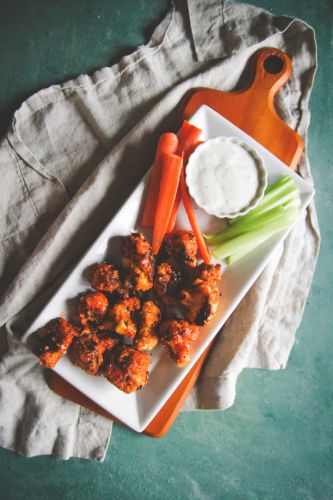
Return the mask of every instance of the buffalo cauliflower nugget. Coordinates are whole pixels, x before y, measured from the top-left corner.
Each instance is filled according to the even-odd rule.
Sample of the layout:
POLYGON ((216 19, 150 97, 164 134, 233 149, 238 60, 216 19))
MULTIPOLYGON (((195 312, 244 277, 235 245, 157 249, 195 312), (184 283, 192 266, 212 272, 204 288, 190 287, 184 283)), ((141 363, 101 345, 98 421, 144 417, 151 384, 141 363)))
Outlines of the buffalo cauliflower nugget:
POLYGON ((199 333, 198 327, 183 320, 166 320, 161 323, 159 330, 159 335, 163 344, 165 345, 167 353, 175 360, 179 367, 185 366, 191 360, 190 352, 193 341, 198 337, 199 333))
POLYGON ((186 307, 187 311, 187 318, 189 321, 201 326, 207 323, 213 316, 216 313, 219 301, 220 293, 216 283, 203 282, 183 290, 180 294, 180 303, 186 307))
POLYGON ((117 388, 126 393, 131 393, 143 387, 147 383, 149 375, 150 357, 146 352, 141 352, 131 347, 125 347, 125 346, 120 349, 115 349, 114 354, 112 352, 110 359, 105 368, 104 374, 108 381, 116 386, 117 388))
POLYGON ((195 267, 197 263, 196 255, 198 250, 197 243, 196 239, 192 231, 182 230, 176 230, 171 233, 166 235, 163 242, 162 248, 162 252, 168 256, 174 258, 178 263, 183 264, 190 267, 195 267))
POLYGON ((221 278, 221 267, 219 264, 215 265, 202 264, 195 269, 195 275, 191 286, 181 291, 179 298, 179 302, 187 308, 187 318, 189 321, 201 326, 209 322, 215 313, 216 313, 219 302, 220 293, 216 282, 221 278))
POLYGON ((34 335, 34 345, 33 352, 40 358, 40 364, 45 366, 48 368, 53 368, 62 356, 65 355, 74 338, 79 332, 76 327, 62 318, 57 318, 52 320, 45 326, 37 330, 34 335))
POLYGON ((125 287, 127 281, 133 286, 136 291, 146 291, 152 288, 153 284, 154 262, 154 258, 151 246, 147 241, 142 234, 134 233, 128 236, 122 238, 122 265, 126 273, 125 287))
POLYGON ((136 319, 137 312, 140 308, 140 300, 136 297, 124 299, 112 306, 106 318, 98 328, 102 330, 110 330, 131 339, 135 337, 138 329, 136 319))
POLYGON ((139 329, 134 341, 136 348, 140 351, 151 351, 157 346, 159 339, 157 335, 156 328, 160 321, 161 317, 161 311, 159 307, 155 302, 151 301, 144 302, 144 304, 139 314, 139 329))
POLYGON ((118 289, 121 285, 119 273, 118 269, 110 263, 105 262, 98 265, 97 266, 93 275, 91 283, 93 288, 100 291, 105 292, 112 293, 118 289))
POLYGON ((176 304, 177 300, 177 296, 180 290, 182 283, 183 278, 181 273, 173 268, 169 263, 163 262, 158 265, 154 277, 154 290, 159 300, 166 304, 171 305, 176 304))
POLYGON ((203 263, 195 268, 194 273, 194 278, 193 285, 199 284, 199 282, 206 282, 215 283, 221 279, 221 264, 207 264, 203 263))
POLYGON ((99 323, 105 315, 108 309, 109 305, 107 297, 101 292, 97 291, 98 292, 93 292, 82 294, 80 296, 77 310, 80 321, 83 326, 89 325, 91 323, 99 323))
POLYGON ((93 333, 86 333, 74 339, 69 351, 70 358, 74 365, 78 366, 89 374, 93 375, 97 375, 104 360, 103 355, 106 350, 110 350, 118 344, 117 340, 109 338, 104 339, 93 333))

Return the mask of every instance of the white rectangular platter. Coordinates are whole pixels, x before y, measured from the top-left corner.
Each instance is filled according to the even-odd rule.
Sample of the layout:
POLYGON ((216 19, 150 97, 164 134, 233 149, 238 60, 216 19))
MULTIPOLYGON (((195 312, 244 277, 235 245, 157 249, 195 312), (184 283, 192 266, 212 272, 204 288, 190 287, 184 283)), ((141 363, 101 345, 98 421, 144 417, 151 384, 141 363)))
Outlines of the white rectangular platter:
MULTIPOLYGON (((192 361, 182 369, 158 347, 153 353, 149 381, 143 389, 129 395, 122 392, 108 382, 105 378, 92 376, 71 364, 67 356, 63 357, 54 368, 55 372, 104 409, 128 426, 138 432, 142 432, 156 415, 201 355, 267 264, 276 247, 288 234, 289 230, 280 233, 267 241, 250 254, 229 267, 223 266, 223 275, 220 285, 222 296, 217 313, 209 324, 201 328, 199 337, 194 344, 192 361)), ((88 289, 90 285, 85 276, 85 271, 92 265, 119 255, 119 237, 141 229, 137 223, 143 199, 145 187, 148 177, 146 176, 127 200, 123 206, 83 257, 30 327, 23 338, 24 343, 32 333, 52 319, 61 316, 69 318, 69 301, 88 289)), ((312 187, 253 139, 210 108, 203 105, 195 114, 190 121, 203 130, 202 140, 222 136, 233 136, 255 148, 263 158, 267 169, 269 184, 284 174, 291 175, 299 189, 301 198, 301 210, 305 209, 314 194, 312 187)), ((211 216, 206 216, 197 208, 198 217, 204 231, 210 230, 220 223, 211 216)), ((189 228, 182 208, 177 218, 177 227, 189 228)))

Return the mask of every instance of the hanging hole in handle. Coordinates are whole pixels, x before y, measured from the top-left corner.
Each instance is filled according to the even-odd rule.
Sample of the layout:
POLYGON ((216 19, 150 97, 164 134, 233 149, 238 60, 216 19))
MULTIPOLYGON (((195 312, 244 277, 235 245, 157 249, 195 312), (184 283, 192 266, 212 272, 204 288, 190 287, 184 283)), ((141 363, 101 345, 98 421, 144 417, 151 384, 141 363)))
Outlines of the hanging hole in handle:
POLYGON ((266 58, 263 63, 265 71, 270 74, 277 74, 281 72, 285 65, 283 59, 277 56, 273 55, 271 55, 266 58))

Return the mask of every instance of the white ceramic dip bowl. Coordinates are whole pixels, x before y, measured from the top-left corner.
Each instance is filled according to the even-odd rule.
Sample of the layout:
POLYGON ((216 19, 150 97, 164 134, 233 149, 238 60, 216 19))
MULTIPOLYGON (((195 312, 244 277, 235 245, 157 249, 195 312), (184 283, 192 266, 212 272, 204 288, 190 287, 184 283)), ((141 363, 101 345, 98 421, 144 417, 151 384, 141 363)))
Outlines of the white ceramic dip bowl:
POLYGON ((197 147, 195 151, 190 157, 186 169, 186 182, 190 193, 197 205, 210 214, 220 218, 231 218, 245 214, 259 203, 263 196, 267 183, 267 173, 262 159, 255 149, 235 138, 222 136, 206 141, 197 147))

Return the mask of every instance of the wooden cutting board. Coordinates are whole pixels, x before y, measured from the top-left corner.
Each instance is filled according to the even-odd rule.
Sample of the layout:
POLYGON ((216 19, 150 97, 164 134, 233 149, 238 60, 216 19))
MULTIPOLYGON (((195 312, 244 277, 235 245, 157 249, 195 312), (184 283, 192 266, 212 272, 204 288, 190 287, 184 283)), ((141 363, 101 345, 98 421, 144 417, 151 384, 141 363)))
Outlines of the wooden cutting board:
MULTIPOLYGON (((292 169, 296 169, 303 151, 304 145, 301 137, 284 122, 277 114, 274 104, 274 97, 279 90, 288 80, 292 72, 292 64, 286 53, 273 48, 266 48, 257 52, 249 62, 248 69, 249 73, 254 75, 250 86, 246 89, 233 92, 224 92, 207 88, 195 89, 185 96, 180 105, 181 120, 190 118, 198 109, 201 105, 206 104, 222 115, 260 143, 267 149, 292 169)), ((157 415, 143 433, 153 437, 161 437, 169 430, 199 375, 203 364, 211 348, 212 343, 206 350, 157 415)), ((86 407, 115 421, 114 417, 102 409, 51 370, 48 375, 48 381, 50 386, 55 392, 63 397, 86 407)), ((248 73, 248 82, 251 78, 248 73)))

